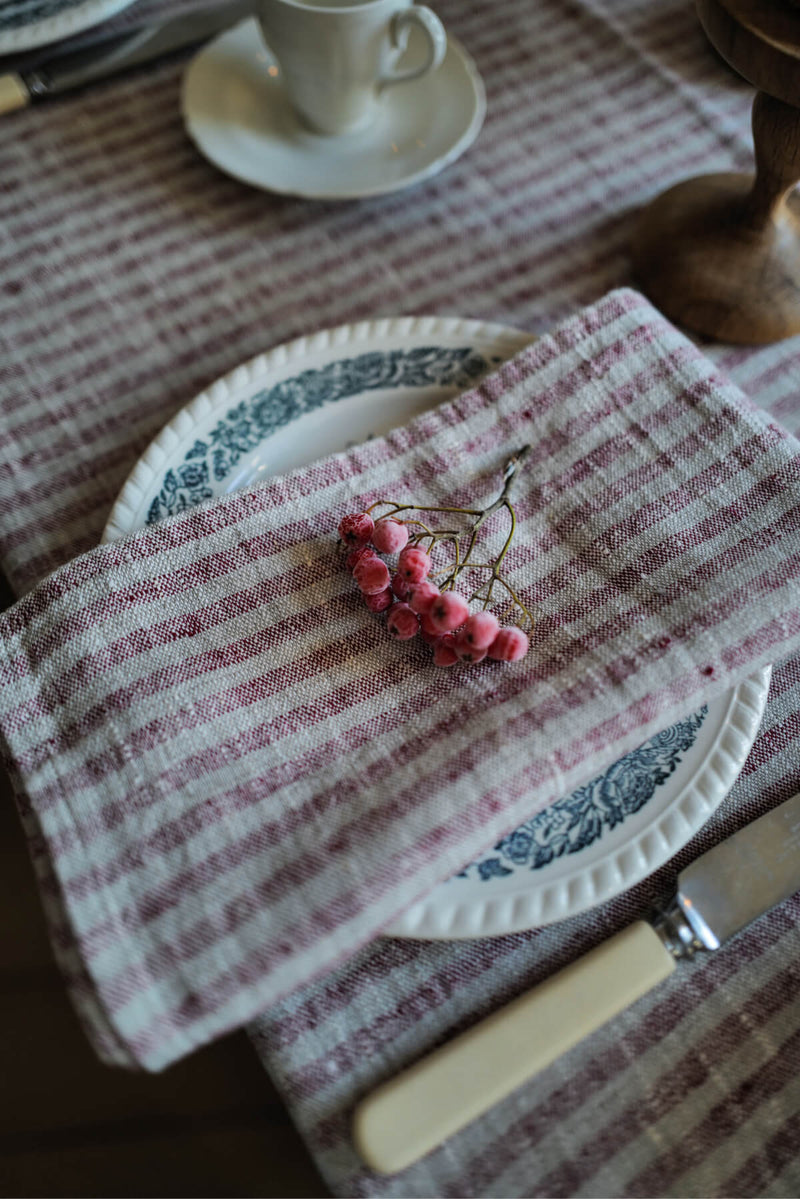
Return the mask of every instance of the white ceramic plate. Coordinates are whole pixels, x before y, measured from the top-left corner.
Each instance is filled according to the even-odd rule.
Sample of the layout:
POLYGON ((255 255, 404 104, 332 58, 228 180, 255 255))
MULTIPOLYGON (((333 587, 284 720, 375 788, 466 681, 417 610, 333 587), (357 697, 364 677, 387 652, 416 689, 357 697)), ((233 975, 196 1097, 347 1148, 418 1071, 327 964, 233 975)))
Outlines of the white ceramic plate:
MULTIPOLYGON (((256 21, 250 19, 219 36, 196 55, 183 77, 182 108, 187 131, 202 154, 225 172, 246 183, 270 191, 318 199, 352 199, 391 192, 426 180, 457 159, 478 136, 486 111, 484 87, 473 61, 460 45, 450 38, 445 58, 439 69, 412 83, 385 89, 376 121, 362 133, 333 137, 318 136, 301 127, 284 94, 278 69, 264 43, 256 21)), ((414 55, 425 52, 424 40, 418 29, 411 29, 404 65, 411 65, 414 55)))
MULTIPOLYGON (((531 343, 533 336, 513 329, 452 318, 396 318, 346 326, 282 345, 242 366, 199 395, 166 426, 144 454, 124 486, 110 516, 103 540, 113 540, 173 513, 389 431, 472 384, 487 371, 531 343)), ((727 694, 648 741, 584 787, 547 808, 456 877, 434 889, 387 930, 392 935, 425 938, 450 938, 501 934, 558 920, 582 911, 631 887, 675 854, 704 823, 732 787, 755 738, 766 701, 770 670, 753 675, 727 694)))
POLYGON ((0 55, 10 55, 73 36, 109 18, 129 6, 134 0, 0 0, 0 55))

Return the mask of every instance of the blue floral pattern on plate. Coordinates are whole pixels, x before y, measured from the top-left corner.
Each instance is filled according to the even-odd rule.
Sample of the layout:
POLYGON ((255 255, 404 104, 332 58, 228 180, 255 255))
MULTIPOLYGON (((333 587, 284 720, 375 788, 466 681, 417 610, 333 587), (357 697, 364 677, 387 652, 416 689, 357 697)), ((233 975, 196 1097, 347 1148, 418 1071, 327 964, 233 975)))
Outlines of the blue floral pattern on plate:
POLYGON ((13 0, 10 4, 0 5, 0 30, 21 28, 32 23, 42 21, 60 15, 71 8, 75 8, 83 4, 86 0, 13 0))
MULTIPOLYGON (((318 369, 308 369, 258 391, 230 408, 209 432, 190 447, 179 466, 167 470, 146 515, 147 525, 211 499, 220 492, 211 485, 226 481, 243 458, 281 428, 328 403, 376 390, 422 387, 464 388, 475 383, 484 372, 501 359, 487 358, 470 347, 451 348, 430 346, 371 352, 335 360, 318 369)), ((563 855, 579 853, 644 806, 672 773, 694 742, 708 709, 704 709, 658 734, 589 783, 547 808, 501 841, 493 851, 450 880, 476 877, 483 882, 504 878, 520 870, 539 870, 563 855)))
POLYGON ((603 774, 545 809, 499 842, 492 853, 465 868, 455 878, 477 878, 484 882, 509 876, 518 870, 538 870, 566 854, 578 853, 600 838, 605 828, 612 829, 637 812, 652 798, 657 788, 669 778, 695 741, 709 708, 703 707, 700 711, 657 734, 614 764, 603 774))
POLYGON ((203 440, 198 439, 186 454, 182 466, 167 471, 148 511, 146 523, 151 524, 212 498, 211 481, 221 482, 232 472, 243 456, 288 423, 329 403, 366 392, 392 388, 445 387, 464 388, 475 382, 491 363, 470 348, 445 348, 433 346, 383 352, 374 351, 334 361, 319 369, 310 369, 262 390, 231 408, 203 440))

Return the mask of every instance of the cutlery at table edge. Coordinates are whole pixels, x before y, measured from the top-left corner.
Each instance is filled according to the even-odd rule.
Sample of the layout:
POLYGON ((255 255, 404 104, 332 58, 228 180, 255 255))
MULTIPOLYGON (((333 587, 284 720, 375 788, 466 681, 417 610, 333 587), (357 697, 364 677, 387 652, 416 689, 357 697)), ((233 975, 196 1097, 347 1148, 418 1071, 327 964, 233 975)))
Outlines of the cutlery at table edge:
POLYGON ((388 1174, 405 1169, 481 1115, 673 973, 677 959, 691 957, 697 950, 714 950, 800 888, 800 792, 697 858, 679 875, 677 891, 670 904, 648 921, 636 922, 539 985, 385 1083, 363 1099, 355 1110, 353 1130, 356 1149, 369 1168, 388 1174))
POLYGON ((196 46, 253 14, 255 0, 226 0, 222 3, 199 9, 164 22, 141 25, 115 34, 104 34, 93 41, 52 46, 24 60, 16 69, 0 75, 0 116, 24 108, 32 103, 57 96, 147 64, 152 64, 180 51, 196 46))

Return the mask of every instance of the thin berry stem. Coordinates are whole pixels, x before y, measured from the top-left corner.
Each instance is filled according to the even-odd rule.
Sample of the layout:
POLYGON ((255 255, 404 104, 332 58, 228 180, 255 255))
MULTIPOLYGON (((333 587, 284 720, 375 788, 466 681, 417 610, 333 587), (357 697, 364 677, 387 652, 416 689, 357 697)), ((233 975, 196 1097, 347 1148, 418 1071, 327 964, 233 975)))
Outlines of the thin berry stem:
POLYGON ((501 567, 513 541, 517 525, 515 509, 509 498, 514 484, 533 448, 526 444, 507 461, 503 474, 503 487, 495 499, 484 509, 449 506, 435 506, 404 504, 382 499, 375 501, 366 511, 371 515, 376 509, 387 508, 377 519, 394 519, 401 513, 445 513, 475 518, 466 530, 435 530, 418 517, 410 516, 401 523, 419 528, 409 538, 409 545, 426 544, 426 552, 430 553, 437 542, 451 541, 453 546, 454 560, 450 566, 433 573, 445 576, 440 591, 452 590, 459 576, 467 569, 488 570, 491 574, 472 595, 471 600, 482 600, 484 609, 489 606, 496 582, 502 586, 532 628, 533 617, 501 572, 501 567), (500 509, 505 509, 509 515, 510 527, 502 548, 495 559, 489 562, 475 562, 472 558, 480 529, 489 518, 500 509), (468 535, 467 551, 462 554, 461 539, 468 535))

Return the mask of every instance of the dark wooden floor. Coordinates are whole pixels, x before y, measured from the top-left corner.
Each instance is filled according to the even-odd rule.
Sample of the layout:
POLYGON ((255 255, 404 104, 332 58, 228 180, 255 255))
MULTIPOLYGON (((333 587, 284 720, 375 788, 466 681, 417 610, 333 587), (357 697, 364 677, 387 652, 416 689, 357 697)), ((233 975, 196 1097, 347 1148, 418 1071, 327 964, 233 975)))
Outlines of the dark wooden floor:
MULTIPOLYGON (((109 1069, 96 1059, 73 1012, 51 954, 33 877, 7 777, 0 774, 0 1194, 7 1196, 197 1197, 202 1196, 324 1196, 329 1194, 243 1033, 225 1039, 156 1076, 109 1069)), ((4 608, 11 600, 3 586, 0 596, 4 608)))

